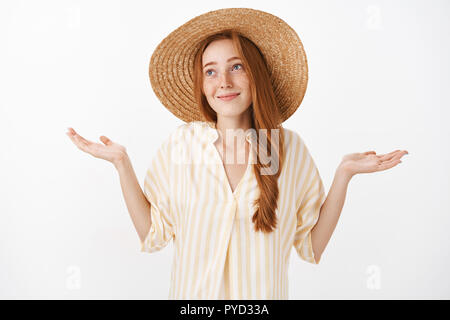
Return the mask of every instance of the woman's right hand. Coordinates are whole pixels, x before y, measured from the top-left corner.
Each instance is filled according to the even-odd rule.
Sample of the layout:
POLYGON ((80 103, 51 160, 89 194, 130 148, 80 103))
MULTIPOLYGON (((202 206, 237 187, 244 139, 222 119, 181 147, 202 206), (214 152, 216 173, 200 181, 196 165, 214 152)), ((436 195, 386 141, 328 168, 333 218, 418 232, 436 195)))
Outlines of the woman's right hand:
POLYGON ((74 129, 69 127, 66 133, 75 145, 81 150, 92 155, 92 156, 109 161, 115 165, 124 159, 127 155, 125 147, 114 142, 105 136, 100 136, 100 140, 104 143, 103 144, 92 142, 84 138, 77 133, 76 133, 74 129))

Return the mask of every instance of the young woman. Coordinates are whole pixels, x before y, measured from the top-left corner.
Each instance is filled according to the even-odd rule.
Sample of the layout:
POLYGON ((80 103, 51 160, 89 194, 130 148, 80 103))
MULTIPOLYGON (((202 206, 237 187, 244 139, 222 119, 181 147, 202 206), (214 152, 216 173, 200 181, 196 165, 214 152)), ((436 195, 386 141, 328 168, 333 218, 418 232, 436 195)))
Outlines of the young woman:
POLYGON ((317 264, 335 228, 343 206, 349 181, 354 174, 380 171, 395 167, 406 152, 399 150, 380 156, 373 151, 345 155, 338 167, 327 197, 317 168, 303 141, 297 133, 281 125, 299 106, 306 90, 307 74, 306 56, 298 36, 283 20, 262 11, 241 8, 216 10, 194 18, 164 39, 154 52, 150 64, 150 77, 153 89, 165 107, 186 123, 178 127, 160 146, 147 171, 143 191, 140 187, 125 148, 104 136, 99 137, 103 145, 86 140, 70 128, 68 135, 80 149, 94 156, 112 162, 119 173, 122 190, 133 222, 141 241, 141 250, 147 252, 159 251, 173 239, 175 248, 169 299, 288 299, 288 265, 292 246, 303 260, 317 264))

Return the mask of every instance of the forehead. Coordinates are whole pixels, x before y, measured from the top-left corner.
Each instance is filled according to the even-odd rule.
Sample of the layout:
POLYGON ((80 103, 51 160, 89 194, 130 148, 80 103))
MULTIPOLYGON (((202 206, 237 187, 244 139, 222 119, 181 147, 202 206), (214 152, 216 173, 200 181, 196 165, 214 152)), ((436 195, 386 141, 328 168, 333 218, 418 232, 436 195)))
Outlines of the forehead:
POLYGON ((238 54, 234 47, 231 39, 219 39, 221 40, 216 40, 210 43, 205 50, 203 54, 203 63, 207 63, 213 61, 221 62, 221 61, 225 62, 229 57, 238 56, 238 54))

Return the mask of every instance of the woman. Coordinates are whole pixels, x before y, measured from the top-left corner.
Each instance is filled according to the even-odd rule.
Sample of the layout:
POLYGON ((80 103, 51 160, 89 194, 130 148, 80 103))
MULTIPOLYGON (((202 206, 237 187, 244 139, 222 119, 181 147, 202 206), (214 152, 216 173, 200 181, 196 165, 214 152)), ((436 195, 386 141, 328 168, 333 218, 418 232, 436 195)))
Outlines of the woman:
POLYGON ((250 9, 223 9, 206 13, 191 20, 165 38, 151 56, 150 77, 153 89, 165 107, 186 123, 178 127, 159 148, 146 174, 143 192, 140 187, 125 148, 104 136, 99 137, 104 145, 87 141, 70 128, 68 135, 80 149, 94 156, 112 162, 118 171, 126 204, 141 241, 141 251, 152 252, 162 249, 173 238, 175 249, 169 298, 176 299, 288 299, 287 269, 292 246, 303 260, 317 265, 335 227, 343 206, 348 183, 355 174, 385 170, 398 164, 406 151, 395 151, 381 156, 372 151, 346 155, 339 165, 327 198, 317 168, 303 141, 297 133, 280 126, 299 106, 306 90, 307 74, 306 56, 298 36, 283 20, 264 12, 250 9))

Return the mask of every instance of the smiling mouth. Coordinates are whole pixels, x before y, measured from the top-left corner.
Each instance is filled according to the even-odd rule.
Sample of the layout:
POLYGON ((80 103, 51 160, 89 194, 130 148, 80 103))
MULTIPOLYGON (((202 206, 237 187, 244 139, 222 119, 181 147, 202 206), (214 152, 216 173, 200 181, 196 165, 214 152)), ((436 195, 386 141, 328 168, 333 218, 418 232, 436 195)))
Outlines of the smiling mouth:
POLYGON ((225 95, 223 96, 219 96, 217 97, 222 99, 223 98, 229 98, 238 96, 240 93, 238 93, 237 94, 225 95))
POLYGON ((238 96, 240 95, 238 94, 234 94, 236 95, 225 96, 219 97, 219 99, 225 102, 228 102, 233 100, 238 96))

